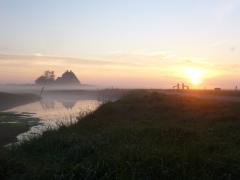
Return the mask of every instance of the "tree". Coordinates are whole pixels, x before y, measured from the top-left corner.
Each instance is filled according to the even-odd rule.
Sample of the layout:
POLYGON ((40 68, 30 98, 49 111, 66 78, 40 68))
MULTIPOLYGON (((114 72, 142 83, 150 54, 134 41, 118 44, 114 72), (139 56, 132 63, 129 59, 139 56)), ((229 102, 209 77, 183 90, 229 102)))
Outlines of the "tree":
POLYGON ((45 71, 44 74, 36 79, 35 82, 37 85, 51 85, 55 83, 55 75, 54 71, 45 71))
POLYGON ((49 80, 55 80, 55 76, 54 71, 45 71, 44 73, 44 77, 49 80))

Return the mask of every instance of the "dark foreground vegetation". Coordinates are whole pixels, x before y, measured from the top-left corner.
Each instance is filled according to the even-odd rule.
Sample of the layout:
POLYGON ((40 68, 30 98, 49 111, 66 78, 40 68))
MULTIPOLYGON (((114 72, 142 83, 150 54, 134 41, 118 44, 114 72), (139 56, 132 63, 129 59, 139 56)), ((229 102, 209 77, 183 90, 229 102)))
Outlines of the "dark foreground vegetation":
POLYGON ((0 112, 0 147, 4 146, 10 143, 16 142, 17 140, 16 136, 27 131, 33 126, 39 124, 39 119, 33 117, 28 114, 19 114, 7 112, 0 112))
POLYGON ((240 175, 240 118, 239 103, 233 103, 207 100, 203 100, 191 97, 171 96, 161 95, 157 93, 137 92, 126 96, 116 102, 108 103, 102 106, 95 112, 82 119, 76 124, 69 127, 62 127, 58 130, 46 132, 43 136, 24 143, 20 146, 13 147, 8 150, 2 150, 0 160, 0 179, 92 179, 192 179, 215 179, 219 180, 228 179, 239 179, 240 175))
POLYGON ((6 110, 13 107, 18 106, 29 103, 40 100, 40 97, 36 95, 30 94, 16 94, 4 93, 0 92, 0 111, 6 110))

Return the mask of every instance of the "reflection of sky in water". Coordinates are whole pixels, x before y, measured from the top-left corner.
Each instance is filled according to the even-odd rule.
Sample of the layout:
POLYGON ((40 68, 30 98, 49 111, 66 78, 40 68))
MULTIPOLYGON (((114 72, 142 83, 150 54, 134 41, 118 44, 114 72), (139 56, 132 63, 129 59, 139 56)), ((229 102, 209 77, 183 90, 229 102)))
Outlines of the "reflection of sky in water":
POLYGON ((31 127, 31 128, 28 132, 21 134, 16 138, 20 139, 18 140, 27 139, 32 136, 42 134, 42 132, 50 128, 55 128, 60 125, 62 124, 66 124, 67 125, 73 122, 76 122, 76 117, 85 113, 87 113, 93 111, 100 105, 100 101, 96 100, 93 99, 95 98, 89 98, 89 101, 87 98, 81 99, 63 98, 57 99, 47 97, 49 98, 43 98, 43 100, 42 101, 29 104, 13 108, 14 109, 9 109, 8 112, 24 113, 22 112, 32 113, 32 116, 39 118, 41 120, 39 125, 31 127))

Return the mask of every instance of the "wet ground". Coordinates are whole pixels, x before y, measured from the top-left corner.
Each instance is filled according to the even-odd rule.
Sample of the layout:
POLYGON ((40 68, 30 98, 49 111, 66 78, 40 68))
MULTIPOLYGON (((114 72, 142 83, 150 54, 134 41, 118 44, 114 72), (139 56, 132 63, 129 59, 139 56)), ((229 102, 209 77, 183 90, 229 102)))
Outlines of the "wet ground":
POLYGON ((0 114, 0 130, 3 130, 0 136, 0 142, 2 138, 3 143, 11 141, 16 137, 18 141, 26 140, 34 136, 40 135, 45 131, 49 129, 53 129, 58 127, 61 125, 67 125, 73 123, 77 121, 77 117, 85 115, 90 112, 94 111, 102 102, 99 98, 99 94, 94 91, 90 92, 82 91, 59 91, 55 92, 45 92, 42 97, 40 101, 29 103, 11 108, 6 110, 0 114))

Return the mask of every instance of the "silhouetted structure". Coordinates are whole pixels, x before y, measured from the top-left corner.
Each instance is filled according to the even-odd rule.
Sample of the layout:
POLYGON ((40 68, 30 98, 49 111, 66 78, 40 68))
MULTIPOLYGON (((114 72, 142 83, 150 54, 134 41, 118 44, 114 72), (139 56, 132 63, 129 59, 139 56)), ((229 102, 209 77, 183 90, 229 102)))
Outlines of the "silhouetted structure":
POLYGON ((180 88, 180 83, 177 83, 177 85, 173 86, 173 89, 181 90, 179 89, 184 90, 186 90, 184 89, 189 90, 190 89, 188 85, 186 85, 183 83, 182 83, 180 88))
POLYGON ((188 86, 183 83, 182 84, 182 90, 186 90, 185 89, 189 90, 189 86, 188 86))
POLYGON ((180 84, 178 82, 176 86, 173 86, 173 90, 174 89, 180 90, 180 84))

